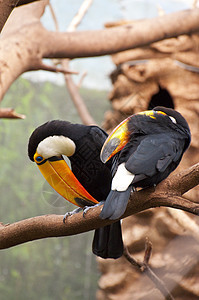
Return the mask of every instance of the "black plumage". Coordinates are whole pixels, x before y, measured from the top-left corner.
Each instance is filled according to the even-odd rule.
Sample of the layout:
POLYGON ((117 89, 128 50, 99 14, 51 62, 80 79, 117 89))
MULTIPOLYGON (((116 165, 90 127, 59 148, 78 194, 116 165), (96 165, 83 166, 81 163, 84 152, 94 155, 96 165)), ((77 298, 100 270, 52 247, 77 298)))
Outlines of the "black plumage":
MULTIPOLYGON (((75 153, 69 157, 71 164, 71 168, 73 173, 86 190, 99 202, 105 200, 110 190, 112 177, 111 173, 112 163, 111 161, 106 164, 103 164, 100 159, 100 152, 103 144, 107 137, 107 135, 103 130, 96 126, 87 126, 79 124, 73 124, 67 121, 53 120, 42 125, 33 132, 29 140, 28 151, 29 156, 32 161, 38 145, 41 141, 50 136, 61 135, 69 138, 74 141, 76 148, 75 153)), ((95 233, 93 241, 93 253, 104 258, 119 258, 123 253, 123 245, 120 221, 112 224, 95 230, 95 233)))
POLYGON ((107 198, 100 216, 103 219, 107 218, 112 219, 117 219, 121 217, 125 211, 132 187, 139 187, 143 188, 156 185, 163 180, 177 167, 181 160, 183 154, 190 144, 191 136, 189 127, 182 115, 175 110, 163 107, 155 107, 150 114, 144 113, 134 115, 127 119, 127 125, 129 137, 125 147, 119 152, 118 159, 118 166, 124 163, 126 170, 134 175, 134 177, 128 188, 122 191, 111 190, 107 198))

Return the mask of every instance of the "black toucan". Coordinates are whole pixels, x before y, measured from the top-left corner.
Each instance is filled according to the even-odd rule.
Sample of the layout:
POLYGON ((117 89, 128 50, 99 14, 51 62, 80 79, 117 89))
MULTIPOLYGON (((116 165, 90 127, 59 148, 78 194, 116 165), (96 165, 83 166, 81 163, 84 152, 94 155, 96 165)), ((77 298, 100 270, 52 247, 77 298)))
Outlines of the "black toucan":
MULTIPOLYGON (((37 127, 30 137, 28 147, 28 154, 30 159, 35 162, 43 175, 50 185, 63 197, 74 204, 82 208, 86 206, 92 206, 106 199, 110 190, 112 178, 111 171, 112 165, 112 161, 105 164, 100 160, 100 151, 108 135, 103 130, 96 126, 88 126, 77 124, 73 124, 66 121, 54 120, 37 127), (71 164, 71 170, 64 159, 63 155, 67 156, 70 160, 71 164)), ((123 245, 120 220, 115 223, 98 229, 96 229, 93 241, 93 253, 103 258, 117 258, 123 255, 123 245)))
POLYGON ((131 116, 118 125, 108 137, 101 151, 101 160, 105 163, 117 153, 117 166, 112 181, 111 190, 106 200, 100 215, 101 219, 117 219, 121 217, 125 211, 132 188, 140 187, 143 188, 156 185, 163 180, 177 167, 181 160, 183 154, 189 146, 191 139, 191 135, 189 127, 183 116, 178 112, 172 109, 159 106, 151 110, 139 113, 131 116))

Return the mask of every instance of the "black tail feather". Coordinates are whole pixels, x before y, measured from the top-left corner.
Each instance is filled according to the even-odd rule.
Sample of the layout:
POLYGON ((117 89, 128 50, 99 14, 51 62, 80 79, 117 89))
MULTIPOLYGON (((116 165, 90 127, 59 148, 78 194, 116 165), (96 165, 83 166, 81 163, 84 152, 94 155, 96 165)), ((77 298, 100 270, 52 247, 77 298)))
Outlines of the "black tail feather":
POLYGON ((112 220, 120 218, 123 214, 125 212, 128 201, 130 196, 131 191, 131 187, 130 185, 126 191, 124 191, 120 192, 115 190, 113 191, 111 190, 106 200, 102 210, 100 214, 100 218, 105 219, 112 219, 112 220))
POLYGON ((103 258, 112 258, 116 259, 122 256, 123 254, 123 243, 122 236, 121 225, 120 221, 117 221, 117 222, 95 230, 95 231, 92 248, 94 254, 103 258))

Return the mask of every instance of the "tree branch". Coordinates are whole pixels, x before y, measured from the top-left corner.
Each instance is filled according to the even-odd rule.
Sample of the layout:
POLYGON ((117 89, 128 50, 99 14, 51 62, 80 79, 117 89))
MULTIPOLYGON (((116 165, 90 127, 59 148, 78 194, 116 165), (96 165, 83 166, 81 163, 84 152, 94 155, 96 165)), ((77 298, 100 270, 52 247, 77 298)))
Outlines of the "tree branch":
MULTIPOLYGON (((72 100, 81 119, 84 125, 97 125, 95 121, 91 115, 84 101, 79 92, 78 86, 75 84, 71 76, 67 74, 64 75, 64 76, 66 84, 67 87, 72 100)), ((80 23, 87 12, 93 1, 94 0, 84 0, 84 1, 79 9, 79 10, 75 16, 72 20, 68 27, 67 32, 71 32, 75 31, 77 27, 80 23)), ((65 68, 69 68, 69 61, 70 60, 66 59, 61 61, 61 65, 65 68)))
MULTIPOLYGON (((0 226, 0 249, 8 248, 23 243, 34 240, 51 237, 67 236, 82 233, 88 231, 113 223, 115 221, 109 220, 101 220, 99 216, 101 209, 101 205, 100 207, 96 207, 88 211, 85 218, 83 218, 82 213, 79 213, 67 218, 64 226, 63 221, 63 215, 51 215, 39 216, 21 221, 5 226, 4 225, 0 226)), ((178 190, 174 190, 174 186, 182 186, 187 181, 187 177, 189 173, 191 174, 190 179, 189 186, 197 185, 199 182, 199 163, 194 166, 176 175, 172 174, 164 181, 157 186, 156 189, 150 188, 142 190, 132 193, 127 209, 122 218, 132 215, 150 208, 165 206, 180 209, 194 214, 199 215, 199 204, 180 197, 178 190), (167 189, 169 185, 171 189, 167 189)))
POLYGON ((0 66, 1 71, 0 84, 0 99, 1 99, 13 81, 25 71, 35 70, 34 66, 37 61, 43 58, 71 58, 99 56, 104 55, 111 54, 130 49, 143 46, 167 38, 175 37, 184 34, 189 34, 199 31, 199 9, 182 11, 160 17, 137 22, 136 23, 103 30, 91 31, 68 32, 64 33, 56 32, 50 32, 41 26, 40 19, 46 4, 46 1, 38 1, 34 3, 16 8, 10 17, 9 21, 4 28, 0 46, 1 55, 0 66), (31 16, 31 9, 35 12, 31 16), (36 14, 36 9, 40 12, 36 14))
MULTIPOLYGON (((89 112, 85 103, 79 92, 78 88, 74 82, 73 81, 70 75, 65 74, 64 76, 66 84, 72 100, 82 121, 84 125, 97 125, 95 121, 89 112)), ((67 67, 67 63, 66 62, 62 64, 64 68, 67 67)))
POLYGON ((19 119, 25 119, 26 117, 25 115, 19 114, 14 111, 14 109, 10 108, 0 108, 0 118, 4 118, 19 119))
MULTIPOLYGON (((65 74, 65 81, 72 100, 81 119, 84 125, 97 125, 95 121, 91 115, 84 101, 79 92, 79 90, 77 86, 70 75, 65 74)), ((79 10, 75 16, 72 20, 67 29, 67 32, 74 32, 86 14, 93 1, 94 0, 84 0, 84 1, 80 7, 79 10)), ((63 67, 67 67, 69 64, 69 60, 64 60, 63 59, 62 64, 63 67)))
POLYGON ((0 20, 0 33, 2 29, 8 18, 15 7, 30 3, 37 1, 40 1, 38 0, 2 0, 4 1, 0 1, 0 13, 1 11, 0 20))
POLYGON ((158 190, 164 188, 164 187, 168 189, 171 193, 173 191, 179 195, 182 195, 191 189, 199 184, 198 177, 199 179, 199 163, 198 163, 189 168, 178 173, 169 177, 166 181, 162 182, 158 187, 158 190))
POLYGON ((35 66, 36 69, 39 70, 37 69, 48 71, 57 73, 60 72, 58 73, 69 74, 76 74, 74 75, 80 74, 76 71, 73 71, 68 68, 63 66, 64 67, 58 67, 54 65, 49 65, 45 64, 41 61, 39 65, 35 66))
POLYGON ((0 23, 0 33, 4 25, 12 11, 16 6, 18 4, 19 0, 6 0, 8 1, 3 0, 5 1, 0 1, 0 10, 2 13, 1 12, 0 23))
POLYGON ((153 282, 156 287, 162 294, 164 296, 166 300, 174 300, 173 296, 171 294, 167 288, 164 283, 153 271, 149 266, 148 264, 150 257, 152 249, 152 245, 147 238, 145 245, 145 253, 143 262, 141 263, 134 259, 130 254, 127 248, 128 247, 124 247, 124 251, 123 255, 131 264, 134 267, 139 271, 142 273, 143 273, 153 282))
POLYGON ((44 55, 48 57, 64 57, 73 58, 97 56, 112 54, 122 51, 148 45, 154 42, 173 37, 176 37, 183 34, 190 34, 199 31, 199 25, 198 21, 199 15, 199 9, 190 10, 182 11, 163 16, 145 20, 132 24, 110 28, 103 30, 60 33, 59 34, 49 33, 57 42, 54 50, 50 47, 44 55), (63 37, 62 44, 60 43, 61 37, 63 37))

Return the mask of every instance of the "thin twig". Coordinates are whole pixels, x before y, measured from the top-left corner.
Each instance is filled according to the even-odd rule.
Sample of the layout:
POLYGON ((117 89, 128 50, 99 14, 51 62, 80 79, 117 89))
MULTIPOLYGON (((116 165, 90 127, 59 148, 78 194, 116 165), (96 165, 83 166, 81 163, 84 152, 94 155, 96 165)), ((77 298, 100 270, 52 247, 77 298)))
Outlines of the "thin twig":
POLYGON ((81 22, 87 12, 93 1, 94 0, 84 0, 84 1, 80 7, 76 15, 75 15, 67 29, 68 32, 72 32, 76 30, 78 26, 81 22))
MULTIPOLYGON (((85 103, 79 92, 78 87, 73 81, 71 76, 70 76, 66 73, 64 76, 67 87, 72 100, 83 123, 86 125, 96 125, 96 123, 89 112, 85 103)), ((67 29, 68 32, 72 32, 76 30, 77 26, 79 25, 89 8, 93 1, 94 0, 85 0, 82 4, 74 18, 72 20, 67 29)), ((58 23, 54 12, 52 6, 50 6, 51 12, 56 28, 57 32, 58 30, 58 23)), ((69 67, 69 59, 65 59, 60 62, 63 68, 67 70, 69 67)))
MULTIPOLYGON (((71 76, 67 75, 65 75, 65 81, 72 100, 82 121, 85 125, 97 125, 95 121, 88 110, 83 98, 81 96, 79 92, 78 86, 73 81, 71 76)), ((76 30, 78 26, 81 22, 87 12, 93 1, 94 0, 84 0, 77 13, 73 19, 72 20, 67 29, 68 32, 72 32, 76 30)), ((62 64, 63 67, 67 67, 69 64, 69 60, 64 60, 63 59, 62 64)))
POLYGON ((0 118, 4 118, 19 119, 25 119, 26 117, 25 115, 17 113, 16 111, 15 113, 15 110, 11 108, 1 108, 0 111, 0 118))
POLYGON ((50 11, 51 14, 54 22, 56 31, 59 31, 59 26, 55 13, 53 8, 49 0, 48 3, 48 4, 50 11))
POLYGON ((53 67, 53 65, 49 65, 42 63, 37 67, 37 69, 53 72, 57 73, 59 72, 65 74, 80 74, 76 71, 74 71, 67 69, 69 68, 62 67, 58 67, 54 65, 53 67))
POLYGON ((82 85, 82 83, 87 74, 87 71, 84 71, 82 74, 78 83, 77 86, 78 90, 82 85))
POLYGON ((128 247, 124 247, 124 251, 123 254, 126 259, 130 262, 132 266, 136 267, 136 269, 148 276, 155 285, 165 298, 167 300, 174 300, 173 296, 171 294, 167 288, 162 280, 156 275, 145 261, 149 261, 150 256, 151 254, 152 244, 147 239, 145 246, 145 252, 143 264, 135 260, 130 254, 127 248, 128 247))
MULTIPOLYGON (((84 101, 79 92, 78 88, 72 79, 71 75, 65 74, 65 80, 68 90, 79 115, 84 125, 97 125, 95 121, 88 110, 86 105, 84 101)), ((68 66, 68 61, 64 61, 61 65, 65 67, 64 68, 68 66)))
POLYGON ((150 263, 149 262, 150 256, 151 258, 152 248, 152 244, 148 237, 146 237, 145 246, 145 251, 143 263, 146 264, 150 263))

